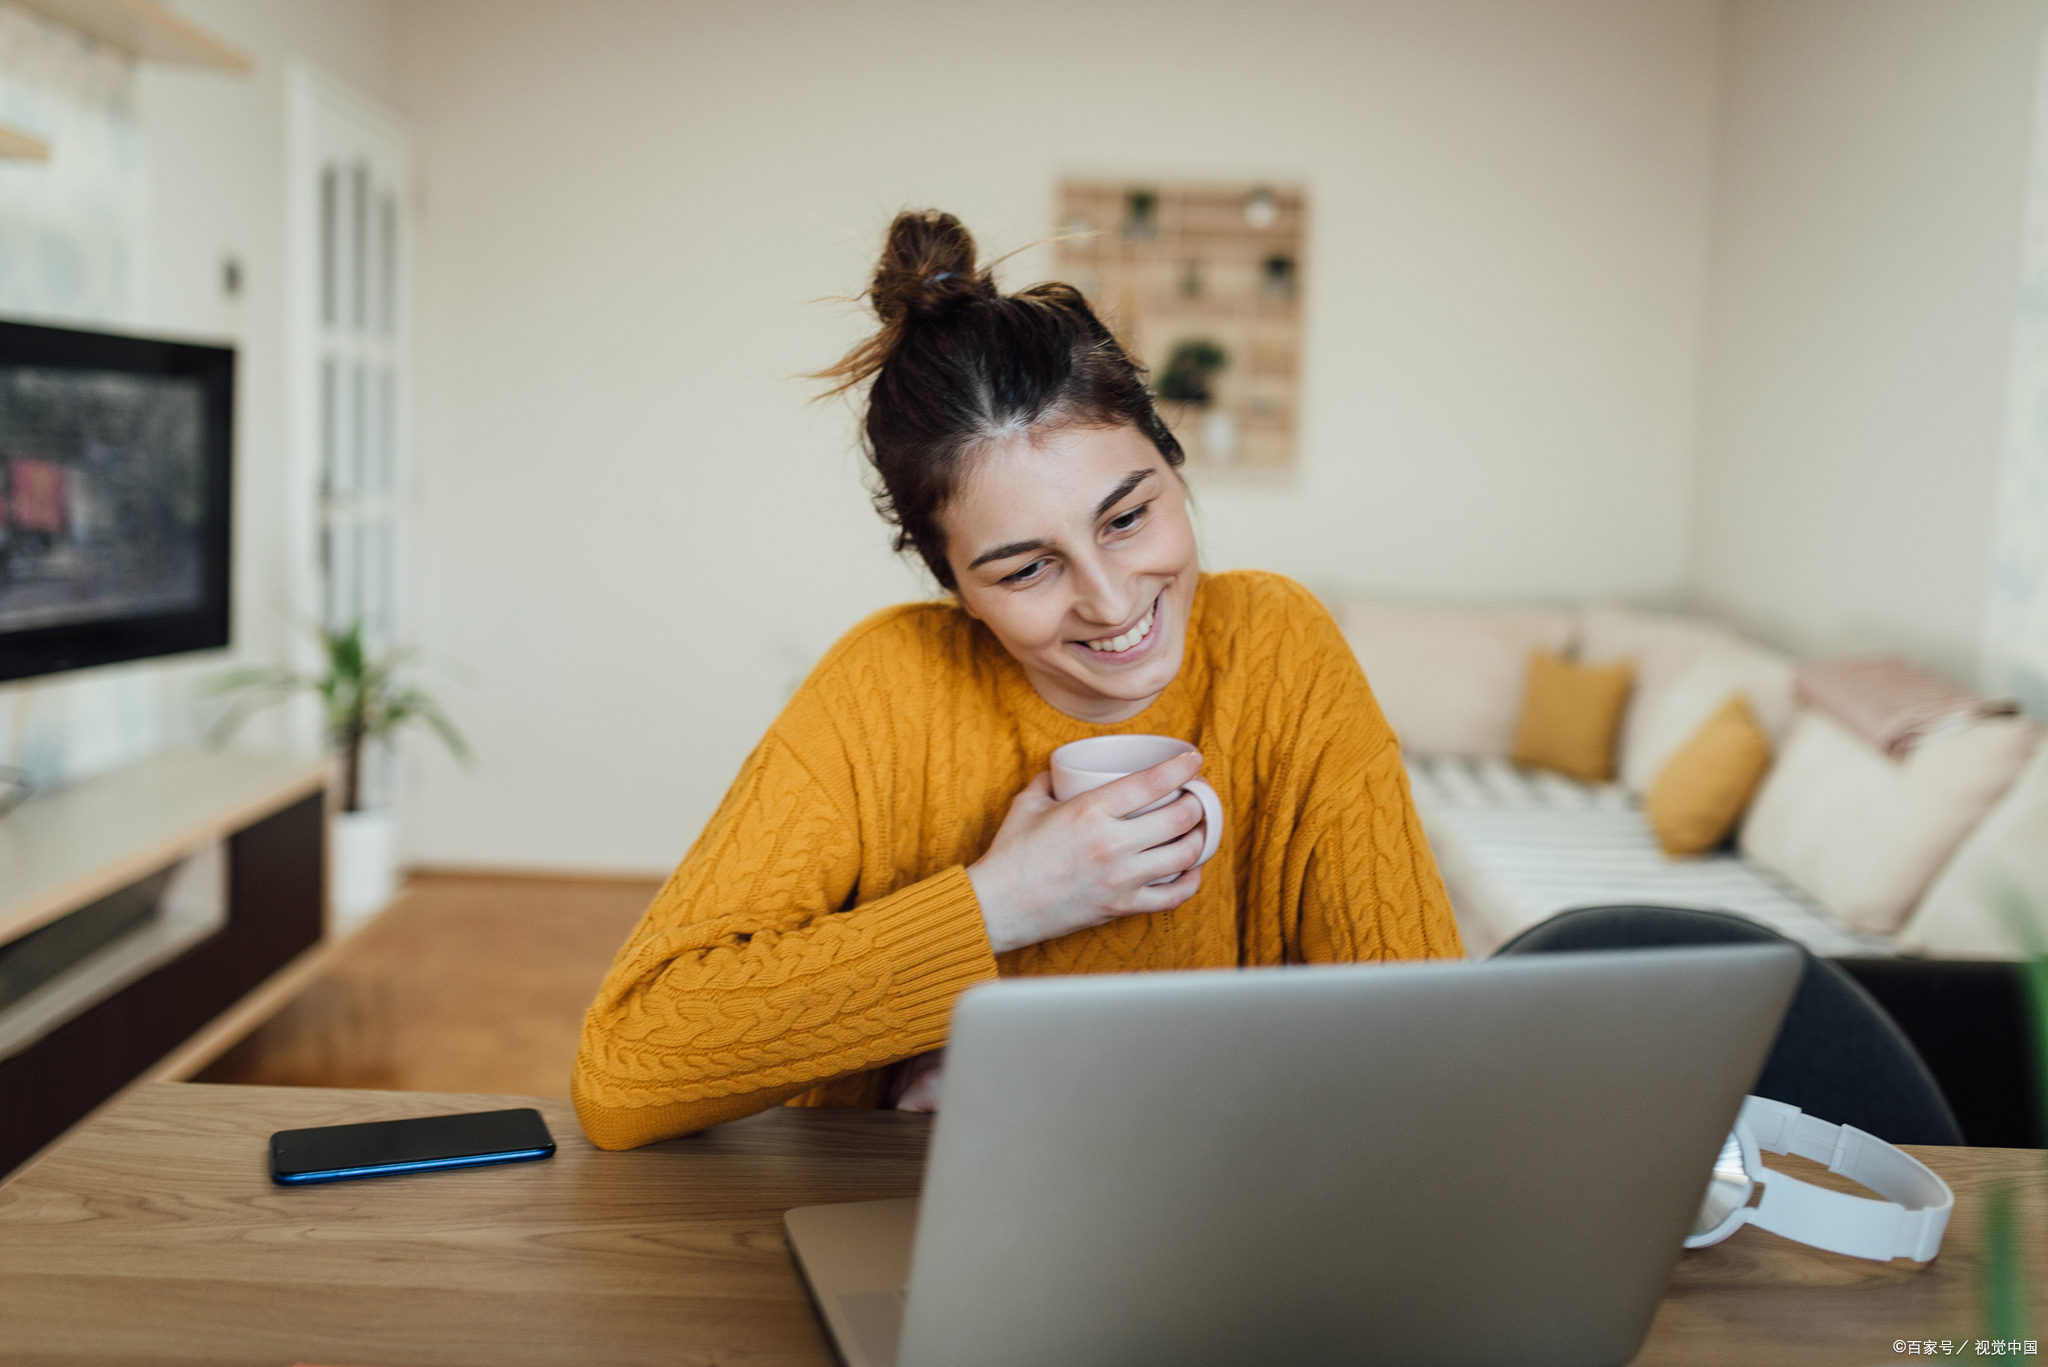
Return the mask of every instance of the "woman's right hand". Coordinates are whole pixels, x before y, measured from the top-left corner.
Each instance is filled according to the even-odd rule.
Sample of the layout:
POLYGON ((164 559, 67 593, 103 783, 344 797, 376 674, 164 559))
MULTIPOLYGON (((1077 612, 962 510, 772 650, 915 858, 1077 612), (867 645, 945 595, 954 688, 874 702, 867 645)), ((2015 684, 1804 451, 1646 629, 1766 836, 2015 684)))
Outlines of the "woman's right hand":
POLYGON ((1203 805, 1187 792, 1158 810, 1129 820, 1122 819, 1183 786, 1202 769, 1201 755, 1190 751, 1062 802, 1053 799, 1050 773, 1039 773, 1015 799, 986 854, 967 869, 983 914, 992 948, 999 954, 1130 915, 1172 910, 1200 889, 1203 805))

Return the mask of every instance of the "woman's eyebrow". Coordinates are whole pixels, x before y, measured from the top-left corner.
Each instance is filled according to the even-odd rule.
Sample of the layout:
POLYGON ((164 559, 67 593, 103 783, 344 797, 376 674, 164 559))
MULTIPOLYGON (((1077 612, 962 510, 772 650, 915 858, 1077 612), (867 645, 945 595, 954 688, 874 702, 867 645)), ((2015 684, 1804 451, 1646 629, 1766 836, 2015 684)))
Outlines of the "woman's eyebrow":
POLYGON ((984 552, 970 563, 969 569, 975 569, 993 561, 1002 560, 1033 551, 1047 548, 1050 543, 1041 539, 1010 543, 984 552))
POLYGON ((1116 504, 1128 495, 1155 472, 1149 468, 1130 472, 1097 506, 1093 516, 1097 520, 1116 504))

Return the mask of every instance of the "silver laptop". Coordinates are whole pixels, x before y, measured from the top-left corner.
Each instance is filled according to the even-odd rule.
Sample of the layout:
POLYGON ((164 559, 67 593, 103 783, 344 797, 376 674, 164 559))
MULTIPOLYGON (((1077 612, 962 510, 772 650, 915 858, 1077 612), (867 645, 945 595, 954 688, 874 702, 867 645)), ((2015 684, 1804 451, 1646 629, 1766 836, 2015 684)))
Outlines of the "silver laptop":
POLYGON ((796 1208, 785 1217, 792 1248, 848 1367, 1243 1367, 1244 1363, 1604 1367, 1629 1361, 1649 1328, 1742 1097, 1757 1076, 1802 971, 1790 945, 1533 955, 1479 963, 1405 964, 1008 980, 969 991, 954 1014, 940 1111, 921 1199, 796 1208))

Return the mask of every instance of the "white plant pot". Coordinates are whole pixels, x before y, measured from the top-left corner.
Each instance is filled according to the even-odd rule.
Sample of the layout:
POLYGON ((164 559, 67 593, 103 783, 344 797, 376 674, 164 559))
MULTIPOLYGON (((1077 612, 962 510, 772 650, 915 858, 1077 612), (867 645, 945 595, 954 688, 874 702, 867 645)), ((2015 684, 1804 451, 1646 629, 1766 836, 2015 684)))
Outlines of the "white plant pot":
POLYGON ((391 812, 384 810, 335 813, 332 820, 330 850, 330 897, 335 931, 346 934, 382 910, 396 894, 398 884, 397 825, 391 812))
POLYGON ((1204 421, 1202 429, 1202 441, 1204 453, 1209 460, 1215 463, 1228 463, 1234 460, 1238 447, 1239 429, 1236 417, 1230 410, 1218 407, 1210 411, 1204 421))

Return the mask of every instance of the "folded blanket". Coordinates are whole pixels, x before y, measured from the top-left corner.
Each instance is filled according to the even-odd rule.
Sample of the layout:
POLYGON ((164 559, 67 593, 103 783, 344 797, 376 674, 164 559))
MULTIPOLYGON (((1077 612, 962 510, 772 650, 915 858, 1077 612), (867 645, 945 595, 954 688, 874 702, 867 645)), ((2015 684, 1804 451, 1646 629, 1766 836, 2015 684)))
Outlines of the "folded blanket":
POLYGON ((2014 714, 2019 709, 2011 699, 1987 699, 1968 692, 1900 657, 1827 661, 1801 665, 1796 674, 1797 693, 1883 753, 1895 759, 1903 758, 1921 738, 1940 726, 1974 718, 2014 714))

